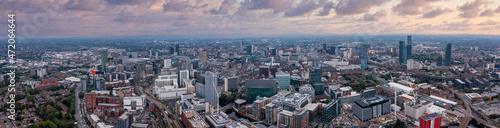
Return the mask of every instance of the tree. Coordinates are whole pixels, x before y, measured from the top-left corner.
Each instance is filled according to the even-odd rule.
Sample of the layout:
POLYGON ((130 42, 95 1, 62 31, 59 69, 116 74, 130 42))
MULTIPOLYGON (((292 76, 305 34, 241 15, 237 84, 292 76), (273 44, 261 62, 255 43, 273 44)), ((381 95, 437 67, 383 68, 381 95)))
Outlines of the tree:
POLYGON ((398 119, 395 124, 394 123, 391 127, 390 125, 390 128, 406 128, 407 127, 405 123, 405 122, 402 121, 398 119))
POLYGON ((84 98, 84 93, 82 92, 79 93, 79 98, 84 98))
POLYGON ((54 122, 50 121, 48 121, 48 127, 51 128, 58 128, 58 127, 54 122))

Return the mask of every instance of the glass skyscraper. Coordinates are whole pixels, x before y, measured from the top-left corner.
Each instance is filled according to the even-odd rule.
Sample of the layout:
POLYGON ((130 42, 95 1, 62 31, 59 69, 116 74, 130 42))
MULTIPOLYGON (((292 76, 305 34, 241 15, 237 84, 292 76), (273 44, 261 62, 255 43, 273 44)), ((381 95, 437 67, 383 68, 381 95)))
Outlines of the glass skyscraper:
POLYGON ((405 41, 399 41, 399 58, 400 64, 406 64, 406 60, 405 58, 406 54, 405 53, 405 41))
POLYGON ((279 73, 277 74, 276 75, 276 79, 278 83, 279 90, 288 90, 290 86, 290 74, 286 73, 279 73))
POLYGON ((367 58, 368 60, 367 53, 368 45, 366 44, 361 44, 360 49, 360 54, 359 56, 361 60, 361 70, 366 70, 367 68, 367 58))
POLYGON ((446 46, 445 56, 444 65, 446 66, 450 66, 451 64, 451 47, 452 47, 451 43, 448 43, 446 46))

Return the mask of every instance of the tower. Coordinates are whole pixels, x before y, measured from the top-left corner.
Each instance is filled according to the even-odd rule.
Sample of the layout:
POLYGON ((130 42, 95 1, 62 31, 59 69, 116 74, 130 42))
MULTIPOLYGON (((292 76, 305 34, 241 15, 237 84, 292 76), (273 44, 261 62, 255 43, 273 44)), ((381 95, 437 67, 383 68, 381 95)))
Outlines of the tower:
POLYGON ((103 50, 105 51, 101 51, 101 71, 104 72, 105 72, 106 68, 107 60, 108 60, 107 53, 108 55, 107 50, 103 50))
POLYGON ((361 44, 360 49, 360 54, 359 56, 361 60, 361 70, 366 70, 367 68, 367 51, 368 47, 367 44, 361 44))
POLYGON ((412 46, 411 35, 408 35, 407 38, 407 44, 406 49, 407 47, 406 52, 407 54, 405 59, 407 60, 408 59, 413 59, 411 58, 412 54, 412 46))
POLYGON ((446 46, 445 56, 444 65, 446 66, 450 66, 451 64, 451 47, 452 47, 451 43, 448 43, 446 46))
POLYGON ((406 64, 405 53, 405 41, 399 41, 399 58, 400 64, 406 64))

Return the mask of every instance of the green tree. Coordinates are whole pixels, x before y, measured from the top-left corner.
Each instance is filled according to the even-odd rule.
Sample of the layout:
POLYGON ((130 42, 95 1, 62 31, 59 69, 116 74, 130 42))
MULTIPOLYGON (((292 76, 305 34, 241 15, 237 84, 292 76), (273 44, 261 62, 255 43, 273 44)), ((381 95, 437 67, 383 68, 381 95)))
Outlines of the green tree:
POLYGON ((82 92, 79 93, 79 98, 84 98, 84 93, 82 92))

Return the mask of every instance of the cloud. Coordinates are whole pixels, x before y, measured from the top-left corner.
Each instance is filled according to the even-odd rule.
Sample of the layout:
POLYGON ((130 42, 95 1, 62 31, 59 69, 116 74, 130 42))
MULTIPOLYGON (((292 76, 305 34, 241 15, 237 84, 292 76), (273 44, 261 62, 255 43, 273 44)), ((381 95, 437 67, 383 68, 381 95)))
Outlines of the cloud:
POLYGON ((69 0, 69 1, 65 3, 63 7, 68 10, 72 10, 87 11, 95 11, 99 10, 100 5, 102 5, 102 2, 98 0, 69 0))
POLYGON ((163 4, 163 11, 168 12, 184 12, 190 9, 191 7, 186 1, 172 0, 170 2, 166 3, 163 4))
POLYGON ((138 5, 149 1, 149 2, 152 2, 150 1, 148 0, 148 1, 144 0, 105 0, 106 2, 107 3, 115 5, 138 5))
POLYGON ((459 17, 464 18, 474 18, 478 17, 481 10, 480 8, 482 5, 486 5, 492 2, 489 1, 487 0, 476 0, 472 2, 467 2, 460 6, 456 8, 463 13, 459 14, 459 17))
POLYGON ((321 16, 326 16, 330 14, 330 10, 334 8, 334 6, 335 6, 333 2, 330 1, 330 2, 325 3, 325 4, 322 9, 318 15, 321 16))
POLYGON ((500 23, 489 19, 488 20, 480 23, 478 25, 484 26, 489 25, 498 25, 496 24, 500 23))
POLYGON ((437 2, 442 0, 402 0, 401 3, 398 4, 392 8, 393 11, 399 15, 415 15, 422 14, 422 7, 430 6, 429 5, 433 2, 437 2))
POLYGON ((493 17, 495 12, 493 11, 495 10, 489 9, 486 10, 479 14, 481 15, 478 16, 483 17, 487 17, 485 16, 489 17, 493 17))
POLYGON ((220 5, 218 9, 213 9, 209 11, 213 14, 228 14, 230 9, 231 9, 231 7, 235 5, 236 1, 237 0, 224 0, 222 3, 221 7, 220 5))
POLYGON ((495 13, 500 13, 500 5, 496 10, 495 8, 495 13))
POLYGON ((341 15, 352 15, 365 13, 369 11, 371 7, 381 5, 391 0, 340 0, 335 8, 336 14, 341 15))
POLYGON ((429 12, 422 15, 422 18, 434 18, 438 16, 448 12, 452 12, 454 10, 447 8, 444 9, 438 8, 435 9, 429 12))
POLYGON ((248 15, 248 12, 251 10, 262 10, 269 9, 273 11, 273 13, 277 13, 285 11, 291 8, 292 4, 292 2, 288 0, 246 0, 241 3, 239 8, 237 12, 235 13, 241 16, 244 15, 248 15))
POLYGON ((380 20, 387 15, 387 11, 383 10, 381 10, 373 14, 366 13, 361 20, 370 21, 378 21, 380 20))
POLYGON ((298 4, 297 7, 291 9, 285 12, 284 15, 286 17, 300 16, 312 11, 321 7, 321 5, 325 4, 326 2, 326 0, 320 0, 319 2, 316 0, 302 0, 301 3, 298 4))
POLYGON ((468 28, 472 25, 471 24, 469 20, 465 20, 461 22, 456 22, 445 24, 445 26, 444 30, 457 31, 471 30, 468 28))

